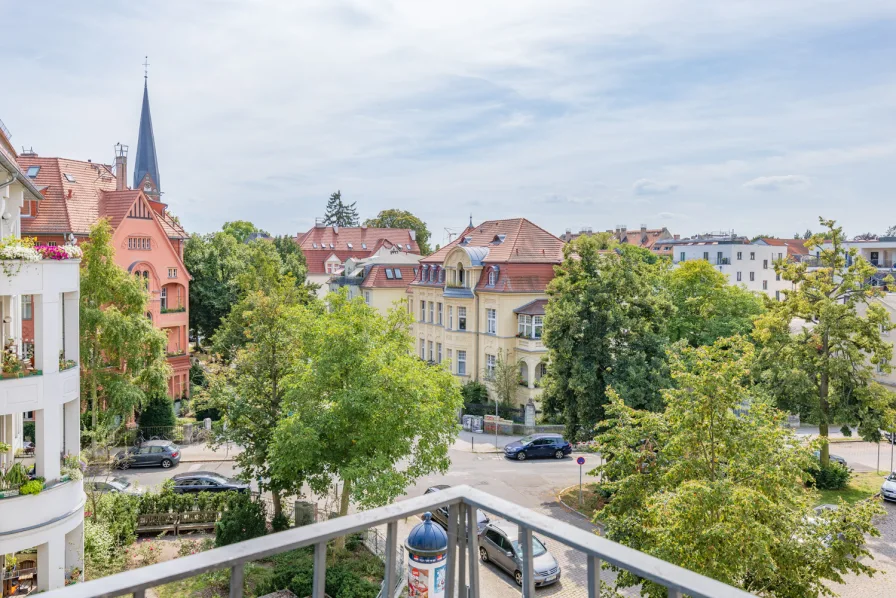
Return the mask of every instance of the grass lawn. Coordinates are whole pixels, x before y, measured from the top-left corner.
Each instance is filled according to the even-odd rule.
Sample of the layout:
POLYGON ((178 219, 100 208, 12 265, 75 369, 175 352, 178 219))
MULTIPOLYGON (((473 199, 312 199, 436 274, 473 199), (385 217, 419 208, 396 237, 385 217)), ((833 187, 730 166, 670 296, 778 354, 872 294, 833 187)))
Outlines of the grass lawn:
POLYGON ((842 490, 820 490, 816 504, 837 504, 839 497, 849 503, 854 503, 861 500, 866 499, 878 493, 887 474, 878 474, 874 472, 862 472, 860 473, 854 473, 848 486, 842 490))
POLYGON ((586 516, 589 520, 593 520, 594 514, 605 505, 604 499, 594 491, 594 487, 586 484, 582 488, 583 504, 579 505, 578 487, 577 485, 564 491, 560 495, 562 502, 586 516))

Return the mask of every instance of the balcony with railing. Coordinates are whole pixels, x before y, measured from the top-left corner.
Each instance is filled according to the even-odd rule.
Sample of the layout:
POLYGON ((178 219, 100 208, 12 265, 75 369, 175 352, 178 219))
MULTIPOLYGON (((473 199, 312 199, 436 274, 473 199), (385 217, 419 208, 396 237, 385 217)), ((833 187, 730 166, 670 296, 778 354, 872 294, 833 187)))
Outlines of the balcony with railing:
MULTIPOLYGON (((245 568, 248 563, 302 547, 314 547, 312 598, 324 598, 327 569, 327 544, 330 540, 382 525, 386 525, 386 538, 383 588, 397 588, 400 582, 397 564, 403 541, 399 536, 399 521, 444 506, 448 508, 448 539, 445 597, 488 598, 486 592, 480 589, 479 542, 476 517, 466 516, 479 509, 517 525, 520 545, 531 546, 534 532, 586 555, 586 585, 589 598, 599 598, 603 563, 620 568, 666 587, 670 598, 680 598, 685 595, 697 598, 748 598, 751 594, 606 539, 589 532, 467 486, 457 486, 383 507, 290 530, 49 592, 46 598, 91 598, 97 596, 131 596, 143 598, 149 589, 212 571, 229 570, 229 597, 243 597, 245 568)), ((533 555, 531 551, 522 558, 523 598, 535 598, 533 555)))

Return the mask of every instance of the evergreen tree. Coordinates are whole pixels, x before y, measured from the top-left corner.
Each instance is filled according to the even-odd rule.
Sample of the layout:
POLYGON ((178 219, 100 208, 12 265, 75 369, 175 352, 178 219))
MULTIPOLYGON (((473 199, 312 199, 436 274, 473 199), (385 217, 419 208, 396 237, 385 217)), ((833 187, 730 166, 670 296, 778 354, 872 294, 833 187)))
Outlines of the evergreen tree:
POLYGON ((349 204, 342 203, 341 191, 337 190, 330 197, 328 201, 324 218, 324 222, 327 226, 336 225, 342 227, 349 227, 358 226, 360 220, 356 208, 356 202, 349 204))
POLYGON ((892 226, 890 226, 886 231, 883 236, 888 237, 892 237, 896 236, 896 225, 892 226))
POLYGON ((148 438, 150 436, 169 432, 168 428, 172 428, 176 425, 176 420, 171 399, 164 394, 155 394, 148 401, 140 412, 138 420, 139 426, 144 433, 144 437, 148 438), (161 430, 161 428, 166 428, 166 430, 161 430))

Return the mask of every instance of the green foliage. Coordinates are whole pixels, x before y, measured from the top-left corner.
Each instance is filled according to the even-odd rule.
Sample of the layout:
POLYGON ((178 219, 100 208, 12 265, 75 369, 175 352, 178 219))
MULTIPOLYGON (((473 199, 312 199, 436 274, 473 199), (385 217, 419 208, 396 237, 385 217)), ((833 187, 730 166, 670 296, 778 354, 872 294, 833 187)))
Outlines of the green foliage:
POLYGON ((287 415, 277 422, 270 455, 274 477, 297 484, 306 480, 314 491, 326 493, 337 476, 343 480, 343 500, 339 511, 347 513, 349 497, 362 507, 381 506, 400 496, 415 479, 430 473, 446 471, 450 463, 448 450, 457 434, 456 414, 462 402, 458 384, 447 369, 428 366, 414 356, 410 317, 404 309, 393 309, 384 317, 359 298, 349 302, 344 292, 327 296, 328 310, 299 308, 293 324, 299 335, 300 360, 296 360, 283 410, 287 415))
POLYGON ((349 204, 342 203, 341 191, 337 190, 336 192, 332 193, 327 203, 324 219, 324 224, 328 226, 335 225, 343 227, 350 227, 357 226, 359 222, 358 214, 355 207, 356 202, 349 204))
POLYGON ((265 506, 259 501, 247 500, 237 502, 225 512, 215 526, 215 546, 220 547, 265 535, 267 531, 265 506))
POLYGON ((35 423, 34 421, 23 421, 23 435, 25 439, 33 442, 36 438, 35 423))
POLYGON ((170 372, 165 353, 168 339, 164 333, 154 328, 152 323, 145 315, 148 298, 144 285, 119 267, 114 260, 115 250, 112 246, 112 232, 107 219, 101 219, 91 229, 90 238, 83 246, 80 281, 80 345, 82 394, 88 401, 91 414, 91 434, 100 434, 100 423, 106 424, 117 416, 124 417, 144 403, 147 397, 167 393, 167 382, 170 372))
POLYGON ((266 231, 258 228, 252 223, 248 221, 238 220, 240 221, 225 222, 222 228, 223 232, 233 237, 239 243, 247 243, 253 233, 260 233, 267 235, 266 231))
POLYGON ((145 430, 149 429, 149 433, 158 433, 152 431, 153 428, 157 429, 162 427, 169 428, 174 427, 176 423, 172 400, 165 394, 157 394, 149 399, 146 404, 140 412, 138 422, 141 430, 145 430))
POLYGON ((420 249, 421 254, 425 256, 431 253, 429 241, 431 235, 425 222, 408 211, 397 209, 389 209, 378 212, 377 218, 367 219, 364 224, 371 227, 388 228, 404 228, 414 230, 417 243, 420 249))
MULTIPOLYGON (((379 585, 371 582, 367 578, 380 579, 383 573, 383 563, 360 545, 350 550, 329 550, 327 560, 326 593, 333 598, 375 598, 379 592, 379 585)), ((298 596, 306 596, 311 593, 313 576, 313 551, 306 548, 285 553, 273 557, 272 576, 259 586, 257 593, 262 594, 288 589, 298 596)))
POLYGON ((496 359, 494 370, 490 375, 487 370, 483 373, 495 395, 495 400, 506 408, 515 406, 516 398, 520 388, 519 381, 520 376, 519 361, 514 361, 508 358, 503 350, 499 350, 496 359))
MULTIPOLYGON (((840 580, 843 573, 870 574, 873 570, 864 563, 866 534, 879 535, 871 520, 882 511, 877 503, 840 504, 837 512, 812 515, 814 493, 804 487, 806 472, 813 460, 811 453, 784 424, 784 414, 773 407, 749 381, 756 349, 740 336, 695 348, 679 344, 669 357, 675 388, 664 391, 666 410, 655 414, 631 409, 613 392, 597 443, 607 462, 592 473, 602 474, 602 486, 613 498, 596 516, 604 525, 607 538, 761 596, 786 598, 828 595, 824 580, 840 580)), ((623 571, 617 577, 617 588, 641 584, 642 595, 665 598, 667 589, 623 571)))
POLYGON ((117 544, 115 535, 104 522, 97 521, 91 518, 84 518, 84 559, 85 573, 89 579, 95 579, 116 573, 124 567, 123 551, 121 545, 117 544))
POLYGON ((19 489, 19 495, 35 495, 40 493, 43 489, 43 481, 35 479, 36 480, 31 480, 21 485, 19 489))
POLYGON ((851 474, 850 470, 845 466, 839 463, 831 461, 825 467, 819 463, 813 464, 808 471, 811 477, 810 483, 819 490, 841 490, 846 488, 850 482, 851 474))
POLYGON ((283 531, 290 528, 290 522, 288 517, 282 513, 279 513, 272 518, 271 524, 273 532, 278 532, 283 531))
POLYGON ((673 342, 685 339, 691 346, 708 345, 720 338, 751 333, 753 320, 765 310, 759 296, 739 286, 729 285, 726 276, 717 270, 707 260, 692 260, 681 263, 667 274, 666 287, 675 310, 668 321, 669 338, 673 342))
MULTIPOLYGON (((764 349, 755 376, 781 409, 800 414, 805 421, 818 424, 820 436, 827 437, 830 424, 840 424, 845 434, 851 434, 849 426, 856 426, 863 439, 874 442, 880 439, 880 429, 891 429, 894 423, 894 407, 896 395, 874 381, 874 364, 880 364, 885 371, 889 371, 893 352, 891 344, 882 338, 881 332, 894 328, 886 309, 878 300, 884 291, 867 283, 877 270, 859 255, 857 249, 846 247, 842 229, 832 221, 820 219, 827 231, 812 236, 805 245, 810 251, 818 249, 821 267, 810 271, 805 263, 777 262, 774 269, 785 279, 794 283, 795 290, 787 293, 785 301, 772 303, 769 312, 758 319, 754 336, 764 349), (795 334, 790 331, 791 322, 800 322, 800 328, 795 334)), ((828 444, 821 444, 821 463, 826 466, 829 461, 828 444)))
POLYGON ((137 518, 140 511, 140 503, 141 497, 122 493, 107 493, 94 497, 95 511, 88 516, 96 523, 103 525, 108 530, 117 546, 126 546, 136 541, 137 518))
POLYGON ((20 486, 29 480, 28 474, 22 462, 16 461, 4 472, 0 476, 0 489, 5 488, 15 488, 20 486))
POLYGON ((544 324, 544 343, 549 351, 550 367, 542 400, 546 416, 562 415, 570 439, 588 438, 594 425, 603 418, 608 386, 614 386, 632 406, 655 410, 661 407, 660 392, 667 380, 665 327, 673 308, 665 295, 659 291, 665 266, 646 250, 630 246, 620 246, 609 252, 603 251, 597 236, 581 236, 564 247, 564 260, 547 290, 549 298, 544 324))
POLYGON ((460 390, 463 400, 464 406, 467 406, 471 404, 484 404, 489 401, 488 390, 487 386, 479 381, 470 380, 463 384, 460 390))

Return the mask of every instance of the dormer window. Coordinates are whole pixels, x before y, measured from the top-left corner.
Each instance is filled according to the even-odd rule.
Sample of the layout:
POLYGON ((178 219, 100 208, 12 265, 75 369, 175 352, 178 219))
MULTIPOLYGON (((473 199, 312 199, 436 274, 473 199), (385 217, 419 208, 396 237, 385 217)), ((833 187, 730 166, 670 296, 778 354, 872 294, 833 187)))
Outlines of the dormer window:
POLYGON ((347 246, 349 250, 353 249, 353 245, 352 243, 348 243, 347 246))
POLYGON ((28 167, 27 172, 27 176, 32 179, 37 177, 41 167, 37 165, 32 166, 28 167))
POLYGON ((366 243, 362 243, 361 246, 362 249, 365 250, 367 249, 367 245, 366 243))
POLYGON ((490 269, 488 275, 488 286, 495 286, 497 281, 497 273, 494 269, 490 269))
POLYGON ((313 249, 317 249, 318 247, 317 243, 312 243, 313 249))
POLYGON ((411 246, 410 244, 406 244, 406 248, 409 252, 411 250, 411 246))
POLYGON ((439 273, 439 281, 440 283, 444 283, 445 272, 444 268, 440 268, 439 273))
POLYGON ((505 240, 506 236, 507 235, 501 234, 495 236, 492 242, 494 244, 501 244, 505 240))
POLYGON ((335 247, 333 243, 330 243, 329 246, 330 249, 334 249, 335 247))

